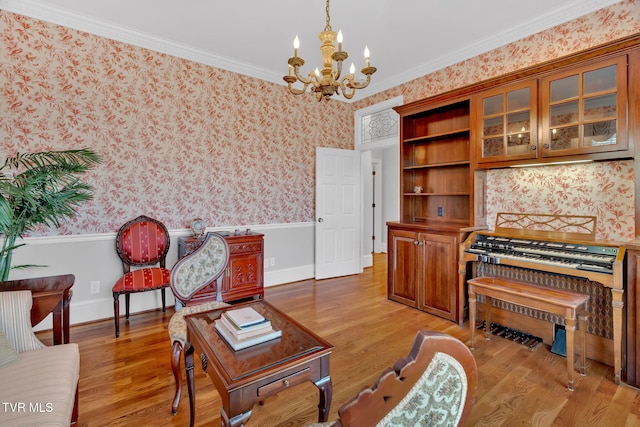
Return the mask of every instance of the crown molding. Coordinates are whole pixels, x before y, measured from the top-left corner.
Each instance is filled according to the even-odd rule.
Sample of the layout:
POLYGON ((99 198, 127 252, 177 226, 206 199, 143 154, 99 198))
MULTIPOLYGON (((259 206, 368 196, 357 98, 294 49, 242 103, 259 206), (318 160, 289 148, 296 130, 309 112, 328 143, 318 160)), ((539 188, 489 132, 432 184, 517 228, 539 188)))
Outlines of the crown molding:
POLYGON ((283 84, 282 76, 271 71, 226 57, 214 54, 186 45, 97 19, 84 14, 53 6, 45 2, 34 0, 0 0, 0 9, 38 19, 55 24, 144 48, 204 64, 267 81, 283 84))
POLYGON ((561 24, 565 23, 620 2, 620 0, 574 0, 569 4, 555 11, 539 16, 525 24, 508 27, 492 35, 451 53, 438 57, 419 66, 380 82, 372 82, 369 86, 369 90, 375 94, 434 72, 498 48, 561 24))
MULTIPOLYGON (((154 36, 93 18, 89 16, 51 5, 40 0, 0 0, 0 9, 27 16, 144 48, 256 78, 285 86, 281 75, 257 66, 214 54, 166 39, 154 36)), ((621 0, 575 0, 552 13, 543 14, 524 24, 505 28, 499 32, 458 50, 431 60, 419 66, 382 81, 377 81, 370 84, 366 96, 361 96, 345 102, 351 102, 370 96, 497 48, 612 5, 621 0)))

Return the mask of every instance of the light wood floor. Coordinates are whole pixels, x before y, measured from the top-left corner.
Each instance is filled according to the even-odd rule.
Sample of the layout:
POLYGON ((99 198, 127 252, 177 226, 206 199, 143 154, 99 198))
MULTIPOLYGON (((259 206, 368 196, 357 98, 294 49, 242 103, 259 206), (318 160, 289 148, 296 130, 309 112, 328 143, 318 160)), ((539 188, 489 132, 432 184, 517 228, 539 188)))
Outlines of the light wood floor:
MULTIPOLYGON (((468 343, 468 329, 386 299, 386 269, 385 254, 375 255, 374 266, 359 275, 319 281, 310 280, 266 289, 266 299, 335 345, 331 358, 331 373, 334 393, 329 419, 335 419, 339 407, 365 386, 372 384, 383 370, 408 353, 416 331, 422 329, 444 331, 468 343)), ((587 377, 577 376, 576 390, 570 393, 566 387, 566 359, 549 352, 549 346, 540 346, 534 351, 501 338, 488 341, 479 338, 474 353, 479 369, 479 383, 476 400, 469 426, 640 426, 640 395, 635 388, 613 384, 613 368, 588 360, 587 377)), ((114 339, 112 320, 71 327, 71 340, 80 344, 81 356, 79 426, 188 426, 188 397, 184 389, 178 416, 172 417, 170 409, 174 388, 170 364, 170 345, 166 327, 174 310, 156 311, 131 316, 128 322, 122 321, 120 338, 114 339)), ((310 383, 295 387, 265 401, 264 405, 254 407, 248 426, 302 426, 317 419, 317 389, 310 383)), ((220 426, 220 400, 209 378, 196 365, 197 426, 220 426)), ((44 332, 38 334, 46 342, 50 342, 50 333, 44 332)))

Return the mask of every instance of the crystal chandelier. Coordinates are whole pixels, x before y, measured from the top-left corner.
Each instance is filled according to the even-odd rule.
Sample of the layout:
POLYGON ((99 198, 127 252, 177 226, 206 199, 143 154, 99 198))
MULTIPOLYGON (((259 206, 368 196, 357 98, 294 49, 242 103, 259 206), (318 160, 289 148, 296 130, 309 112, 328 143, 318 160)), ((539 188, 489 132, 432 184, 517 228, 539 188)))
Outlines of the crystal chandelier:
POLYGON ((328 99, 335 93, 342 94, 345 98, 350 99, 354 96, 355 90, 364 88, 369 85, 372 74, 376 72, 376 68, 370 66, 369 51, 366 45, 364 50, 365 66, 360 72, 366 76, 366 81, 362 82, 355 81, 355 67, 352 62, 349 74, 341 78, 343 61, 348 58, 348 53, 342 50, 342 34, 340 30, 337 35, 331 28, 329 10, 329 0, 326 0, 326 24, 324 30, 318 35, 322 43, 321 48, 323 68, 319 71, 317 67, 314 72, 310 72, 305 79, 300 73, 300 67, 304 65, 304 60, 298 56, 299 40, 297 35, 294 41, 294 56, 289 58, 289 74, 282 79, 287 82, 290 92, 296 95, 303 94, 309 86, 311 92, 315 93, 317 100, 328 99), (303 84, 303 88, 296 88, 292 85, 298 81, 303 84), (338 44, 337 52, 334 43, 337 39, 338 44), (336 62, 336 68, 333 67, 336 62))

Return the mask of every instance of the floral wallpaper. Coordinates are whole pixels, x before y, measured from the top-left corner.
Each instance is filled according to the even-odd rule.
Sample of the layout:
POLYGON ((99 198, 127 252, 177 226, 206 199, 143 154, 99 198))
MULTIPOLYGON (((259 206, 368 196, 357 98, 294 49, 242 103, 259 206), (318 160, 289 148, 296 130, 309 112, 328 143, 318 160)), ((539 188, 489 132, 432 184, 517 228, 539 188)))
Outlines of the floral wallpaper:
POLYGON ((626 241, 634 239, 634 167, 632 159, 624 161, 600 162, 595 163, 492 170, 487 177, 487 214, 489 228, 494 229, 496 214, 500 212, 519 212, 553 214, 585 215, 597 217, 596 239, 601 240, 626 241))
MULTIPOLYGON (((591 14, 461 62, 352 104, 341 102, 318 103, 313 96, 292 96, 282 86, 0 10, 0 145, 3 156, 22 151, 92 147, 105 161, 87 177, 96 188, 95 199, 81 208, 79 216, 58 230, 40 230, 38 234, 80 234, 114 232, 124 222, 142 213, 156 217, 171 229, 184 228, 193 217, 202 217, 209 226, 309 222, 314 218, 315 147, 353 148, 353 111, 401 95, 407 103, 563 56, 640 32, 640 0, 626 0, 591 14)), ((604 216, 599 221, 599 238, 620 239, 633 238, 633 168, 631 162, 607 162, 580 166, 490 171, 488 179, 487 211, 529 209, 569 213, 595 210, 604 216), (554 183, 572 184, 565 188, 554 188, 554 183), (526 192, 512 189, 532 185, 526 192), (619 191, 631 196, 620 201, 619 191), (597 187, 607 178, 605 191, 597 187), (582 184, 571 174, 579 174, 582 184)))
POLYGON ((118 42, 0 10, 0 141, 3 157, 17 152, 90 147, 99 153, 105 162, 86 178, 95 188, 95 199, 82 207, 79 216, 58 230, 41 230, 40 234, 76 234, 114 232, 126 221, 143 213, 161 220, 169 229, 184 228, 194 217, 201 217, 210 226, 304 222, 314 220, 315 147, 320 146, 338 148, 353 148, 353 106, 342 102, 319 103, 312 97, 294 97, 282 86, 118 42))

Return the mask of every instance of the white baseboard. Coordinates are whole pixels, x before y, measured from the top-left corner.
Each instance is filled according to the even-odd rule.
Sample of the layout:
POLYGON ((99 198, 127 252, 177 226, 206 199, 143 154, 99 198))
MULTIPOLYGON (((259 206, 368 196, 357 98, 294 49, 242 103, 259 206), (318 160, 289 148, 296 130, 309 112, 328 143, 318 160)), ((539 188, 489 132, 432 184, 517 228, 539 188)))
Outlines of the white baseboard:
MULTIPOLYGON (((105 297, 81 301, 71 301, 70 312, 70 321, 71 325, 107 319, 113 319, 113 298, 105 297)), ((299 267, 265 272, 264 279, 265 287, 274 286, 314 278, 314 265, 308 265, 299 267)), ((159 291, 132 294, 130 300, 130 314, 162 308, 161 295, 159 291)), ((52 315, 50 315, 34 328, 35 331, 48 330, 52 328, 52 315)), ((172 307, 175 303, 175 299, 168 288, 166 294, 166 307, 172 307)), ((125 305, 124 296, 120 296, 120 315, 123 316, 125 312, 125 305)))
POLYGON ((304 266, 265 272, 264 283, 264 287, 274 286, 313 278, 315 274, 315 269, 314 265, 308 265, 304 266))

